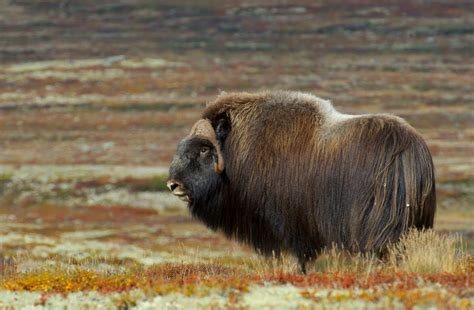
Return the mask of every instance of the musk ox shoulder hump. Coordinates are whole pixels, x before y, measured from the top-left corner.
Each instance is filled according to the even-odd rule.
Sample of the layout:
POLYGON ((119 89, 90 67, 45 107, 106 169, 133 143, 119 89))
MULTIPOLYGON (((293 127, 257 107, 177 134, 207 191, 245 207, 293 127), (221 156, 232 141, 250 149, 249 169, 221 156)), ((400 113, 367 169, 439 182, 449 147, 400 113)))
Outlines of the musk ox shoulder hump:
POLYGON ((264 91, 266 92, 254 93, 239 92, 233 93, 222 93, 213 101, 207 104, 206 108, 202 116, 207 119, 214 120, 225 114, 230 117, 236 114, 249 114, 267 111, 276 114, 279 112, 284 113, 288 116, 299 114, 304 114, 309 115, 318 120, 321 125, 330 126, 334 125, 357 116, 340 113, 335 109, 330 101, 322 99, 311 94, 307 93, 292 91, 264 91))

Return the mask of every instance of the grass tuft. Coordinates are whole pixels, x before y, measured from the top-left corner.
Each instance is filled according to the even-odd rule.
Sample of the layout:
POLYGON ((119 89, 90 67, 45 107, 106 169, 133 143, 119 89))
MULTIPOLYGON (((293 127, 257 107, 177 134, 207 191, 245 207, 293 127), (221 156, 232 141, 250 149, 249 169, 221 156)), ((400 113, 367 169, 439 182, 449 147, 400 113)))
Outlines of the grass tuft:
MULTIPOLYGON (((308 272, 319 272, 332 274, 337 273, 354 273, 367 276, 388 269, 394 272, 439 273, 461 273, 469 271, 473 262, 469 260, 469 256, 459 235, 444 235, 431 230, 420 231, 415 229, 404 234, 399 242, 390 246, 386 257, 382 259, 374 253, 364 253, 352 254, 345 250, 336 246, 323 250, 316 260, 307 264, 308 272)), ((260 276, 282 273, 299 273, 299 266, 297 260, 291 255, 285 254, 278 258, 249 258, 247 264, 250 271, 260 276)))
POLYGON ((459 235, 442 235, 432 230, 419 231, 414 229, 402 236, 400 242, 390 247, 388 262, 390 266, 398 271, 425 273, 460 273, 467 272, 469 268, 469 258, 464 249, 463 243, 459 235))
POLYGON ((299 273, 299 265, 297 259, 293 256, 285 253, 278 257, 274 256, 270 258, 256 257, 252 257, 246 260, 245 262, 249 270, 257 275, 262 278, 269 274, 290 273, 299 273))
POLYGON ((312 264, 311 269, 319 272, 330 273, 347 273, 370 274, 381 269, 383 264, 383 263, 378 256, 372 253, 364 253, 352 254, 343 249, 333 246, 332 248, 324 250, 317 260, 312 264))

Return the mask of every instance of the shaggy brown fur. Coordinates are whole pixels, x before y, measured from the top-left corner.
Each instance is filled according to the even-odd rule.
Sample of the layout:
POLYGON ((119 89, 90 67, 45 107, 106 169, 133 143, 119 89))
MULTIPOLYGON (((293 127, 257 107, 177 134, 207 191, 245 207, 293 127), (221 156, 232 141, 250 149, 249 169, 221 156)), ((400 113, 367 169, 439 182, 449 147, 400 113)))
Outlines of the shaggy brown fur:
POLYGON ((239 93, 221 95, 204 110, 203 118, 211 121, 220 144, 225 164, 224 174, 217 176, 220 181, 213 182, 206 199, 192 199, 191 212, 213 229, 222 230, 229 236, 250 244, 265 255, 287 250, 297 255, 303 270, 307 261, 316 257, 321 248, 335 244, 354 252, 374 251, 382 254, 388 244, 397 241, 402 233, 411 227, 432 228, 436 207, 434 169, 430 153, 424 141, 416 131, 400 118, 386 114, 351 116, 338 113, 329 102, 310 95, 293 92, 268 92, 255 94, 239 93))

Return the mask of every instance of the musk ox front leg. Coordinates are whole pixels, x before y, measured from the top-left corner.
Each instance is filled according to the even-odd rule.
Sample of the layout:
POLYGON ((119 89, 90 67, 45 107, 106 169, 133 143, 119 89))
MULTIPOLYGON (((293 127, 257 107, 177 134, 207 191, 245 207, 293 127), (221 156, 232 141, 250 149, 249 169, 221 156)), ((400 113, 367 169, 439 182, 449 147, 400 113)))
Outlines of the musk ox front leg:
POLYGON ((307 260, 304 256, 300 256, 299 258, 298 256, 298 259, 300 267, 301 272, 306 275, 307 273, 306 266, 307 260))
POLYGON ((290 239, 287 243, 287 247, 291 250, 290 251, 298 260, 301 272, 306 275, 307 271, 306 266, 308 262, 316 260, 318 255, 322 248, 321 244, 319 241, 312 238, 306 238, 310 234, 304 233, 303 236, 299 236, 299 238, 290 239))
POLYGON ((313 249, 311 252, 307 252, 301 251, 293 254, 297 257, 301 272, 306 275, 307 274, 307 270, 306 267, 307 263, 311 261, 316 260, 317 256, 317 254, 313 249))

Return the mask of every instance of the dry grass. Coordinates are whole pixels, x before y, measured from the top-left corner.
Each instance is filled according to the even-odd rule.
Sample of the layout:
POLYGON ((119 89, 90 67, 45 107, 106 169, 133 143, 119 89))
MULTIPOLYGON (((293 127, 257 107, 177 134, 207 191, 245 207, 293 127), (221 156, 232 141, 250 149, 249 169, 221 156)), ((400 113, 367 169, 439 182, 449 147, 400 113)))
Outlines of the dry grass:
POLYGON ((392 246, 389 251, 389 256, 388 263, 390 267, 400 271, 423 273, 460 273, 467 272, 469 268, 469 256, 465 251, 462 240, 459 235, 442 235, 432 230, 422 231, 412 230, 402 237, 399 243, 392 246))
POLYGON ((368 275, 380 270, 384 264, 375 254, 369 253, 352 254, 341 248, 333 247, 325 250, 312 265, 312 268, 316 271, 328 273, 354 273, 368 275))
MULTIPOLYGON (((315 261, 308 263, 307 268, 309 273, 313 272, 333 274, 336 273, 346 273, 371 274, 381 269, 384 263, 377 258, 374 254, 352 254, 342 249, 335 247, 323 251, 315 261)), ((284 254, 279 257, 267 258, 248 258, 245 262, 250 272, 254 273, 261 277, 271 274, 288 273, 296 274, 300 273, 300 267, 296 258, 289 254, 284 254)))
MULTIPOLYGON (((372 253, 366 253, 352 254, 347 251, 336 246, 324 250, 317 259, 308 265, 309 272, 338 273, 355 273, 361 275, 367 275, 386 270, 394 272, 437 273, 464 273, 469 271, 470 256, 466 251, 462 238, 456 234, 447 235, 438 233, 432 230, 421 231, 412 230, 402 236, 400 242, 389 247, 388 255, 383 259, 372 253)), ((299 266, 297 260, 292 256, 285 254, 280 257, 268 258, 248 259, 247 264, 250 270, 260 276, 269 274, 284 273, 299 273, 299 266)))
POLYGON ((285 253, 278 257, 267 258, 259 257, 254 257, 244 260, 244 262, 249 271, 261 277, 270 274, 275 274, 283 272, 286 273, 299 273, 299 266, 298 262, 296 258, 290 255, 285 253))

